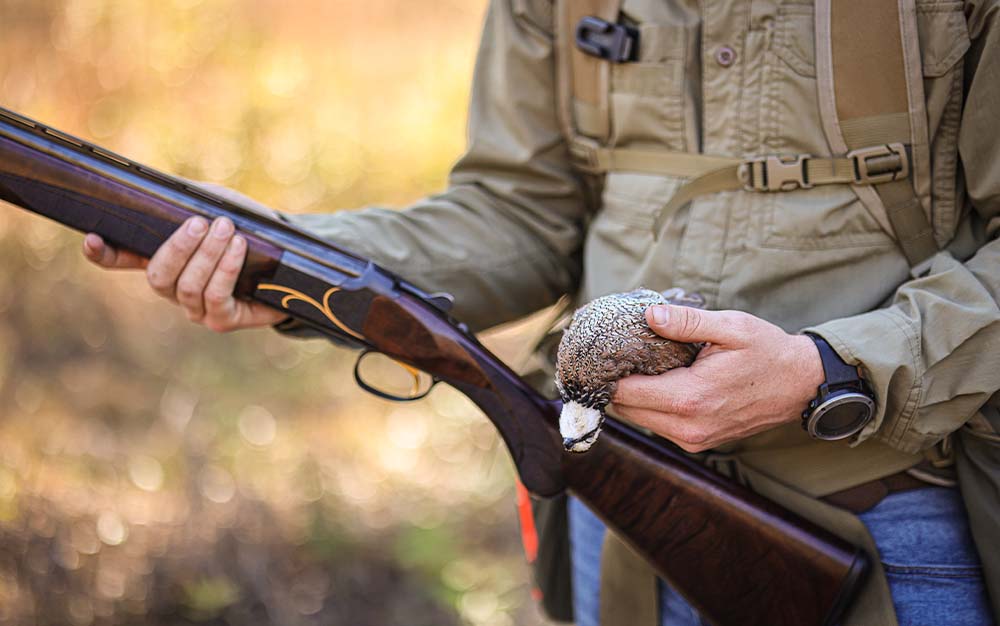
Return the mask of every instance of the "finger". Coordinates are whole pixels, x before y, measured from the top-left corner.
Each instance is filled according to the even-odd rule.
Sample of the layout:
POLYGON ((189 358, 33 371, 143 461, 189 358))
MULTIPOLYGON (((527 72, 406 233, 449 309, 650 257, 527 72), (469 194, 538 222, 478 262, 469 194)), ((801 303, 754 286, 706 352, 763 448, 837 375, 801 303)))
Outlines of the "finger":
POLYGON ((682 416, 670 413, 640 408, 613 405, 612 411, 626 420, 649 430, 671 441, 689 452, 699 452, 711 447, 713 434, 711 424, 707 420, 682 416))
POLYGON ((209 280, 204 292, 205 316, 220 323, 233 321, 236 311, 235 300, 233 294, 246 254, 246 240, 237 234, 230 241, 209 280))
POLYGON ((177 282, 182 272, 204 237, 208 229, 208 222, 202 217, 192 217, 187 220, 165 241, 151 258, 147 267, 147 279, 152 289, 158 294, 174 301, 177 282))
POLYGON ((288 317, 287 313, 283 313, 261 303, 244 301, 234 298, 234 312, 231 318, 221 322, 217 322, 207 317, 203 323, 210 329, 217 332, 229 332, 234 330, 274 325, 288 317))
POLYGON ((655 305, 649 307, 646 312, 647 323, 654 332, 665 338, 683 342, 707 342, 728 346, 741 345, 747 341, 749 334, 753 332, 753 316, 737 311, 708 311, 691 307, 670 305, 655 305))
POLYGON ((700 397, 702 392, 697 389, 697 381, 693 380, 687 368, 677 368, 656 376, 632 375, 618 381, 611 401, 617 405, 656 410, 673 413, 690 414, 694 407, 691 398, 700 397))
POLYGON ((204 293, 209 282, 235 231, 233 222, 227 218, 219 218, 213 222, 208 234, 203 238, 197 250, 190 258, 177 280, 176 296, 178 301, 186 310, 190 319, 198 321, 205 315, 204 293))
POLYGON ((90 232, 85 237, 83 243, 83 251, 86 258, 92 262, 107 269, 141 269, 147 265, 148 260, 132 252, 120 250, 106 244, 100 236, 90 232))
POLYGON ((243 328, 274 325, 283 320, 288 318, 288 314, 277 310, 261 303, 255 302, 246 302, 237 300, 237 305, 242 314, 238 317, 237 328, 243 328))
POLYGON ((240 234, 233 237, 210 279, 204 293, 204 298, 206 314, 203 323, 209 328, 218 332, 226 332, 237 329, 275 324, 285 318, 287 314, 258 303, 248 302, 236 299, 233 294, 245 259, 247 247, 246 240, 240 234))

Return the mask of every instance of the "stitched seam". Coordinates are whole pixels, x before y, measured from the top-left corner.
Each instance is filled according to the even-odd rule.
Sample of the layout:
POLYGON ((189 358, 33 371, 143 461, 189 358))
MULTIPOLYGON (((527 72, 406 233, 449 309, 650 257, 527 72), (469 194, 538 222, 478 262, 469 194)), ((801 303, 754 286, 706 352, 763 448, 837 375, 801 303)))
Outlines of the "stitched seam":
POLYGON ((937 577, 948 578, 955 578, 978 577, 981 575, 982 567, 974 566, 915 566, 897 565, 883 562, 883 567, 887 573, 906 574, 920 574, 937 577))
POLYGON ((775 54, 783 61, 797 74, 811 78, 816 77, 815 58, 811 64, 808 59, 801 54, 793 44, 794 16, 810 17, 814 13, 812 5, 791 5, 796 7, 796 10, 791 10, 791 6, 780 6, 777 15, 778 19, 776 29, 778 36, 775 41, 775 54))
POLYGON ((960 66, 953 74, 950 98, 944 109, 938 131, 936 160, 932 173, 932 195, 934 202, 933 227, 938 243, 945 243, 951 236, 957 224, 957 151, 958 133, 961 117, 963 71, 960 66))

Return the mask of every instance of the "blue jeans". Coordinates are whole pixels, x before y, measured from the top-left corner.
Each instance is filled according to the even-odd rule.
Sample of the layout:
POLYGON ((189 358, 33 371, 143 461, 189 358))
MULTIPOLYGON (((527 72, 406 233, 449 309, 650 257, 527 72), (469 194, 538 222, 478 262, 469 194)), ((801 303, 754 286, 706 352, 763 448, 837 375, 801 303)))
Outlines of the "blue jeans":
MULTIPOLYGON (((927 487, 891 494, 872 509, 859 516, 874 537, 885 569, 900 626, 946 625, 953 626, 981 626, 993 624, 979 560, 971 540, 964 506, 957 489, 927 487)), ((578 500, 570 498, 569 513, 574 611, 577 626, 598 626, 600 553, 605 529, 603 523, 578 500)), ((660 595, 660 622, 665 626, 691 626, 704 624, 693 608, 661 580, 658 584, 660 595)))

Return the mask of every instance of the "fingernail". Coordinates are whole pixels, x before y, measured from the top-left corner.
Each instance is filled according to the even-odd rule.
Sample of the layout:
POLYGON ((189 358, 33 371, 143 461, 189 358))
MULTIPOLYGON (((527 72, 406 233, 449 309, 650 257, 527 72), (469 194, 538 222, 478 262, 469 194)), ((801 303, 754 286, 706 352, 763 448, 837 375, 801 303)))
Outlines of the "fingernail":
POLYGON ((201 218, 193 218, 188 223, 187 230, 189 234, 196 236, 200 236, 204 234, 207 228, 205 220, 201 218))
POLYGON ((665 325, 670 317, 666 306, 657 305, 652 307, 652 316, 655 324, 660 325, 665 325))
POLYGON ((233 233, 234 229, 232 221, 227 218, 218 218, 213 225, 213 232, 214 236, 221 239, 228 237, 233 233))
POLYGON ((238 251, 242 250, 246 243, 244 238, 240 235, 236 235, 233 239, 231 243, 232 249, 238 251))

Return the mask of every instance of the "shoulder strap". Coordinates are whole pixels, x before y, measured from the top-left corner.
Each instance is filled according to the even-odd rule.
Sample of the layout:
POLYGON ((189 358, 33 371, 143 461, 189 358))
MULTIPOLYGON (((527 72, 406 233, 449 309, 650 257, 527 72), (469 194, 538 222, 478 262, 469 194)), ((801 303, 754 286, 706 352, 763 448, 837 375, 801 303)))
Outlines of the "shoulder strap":
POLYGON ((817 0, 815 20, 818 92, 824 130, 833 153, 840 154, 875 144, 903 143, 906 147, 911 167, 910 177, 874 186, 854 185, 854 191, 887 232, 894 235, 916 276, 923 273, 938 248, 928 217, 931 211, 929 144, 914 0, 868 0, 862 4, 854 0, 817 0))
POLYGON ((606 61, 584 53, 575 45, 576 31, 582 19, 591 16, 615 23, 623 0, 556 0, 556 50, 558 102, 563 130, 573 151, 577 145, 597 146, 605 144, 609 138, 610 128, 610 111, 608 99, 611 65, 606 61))

